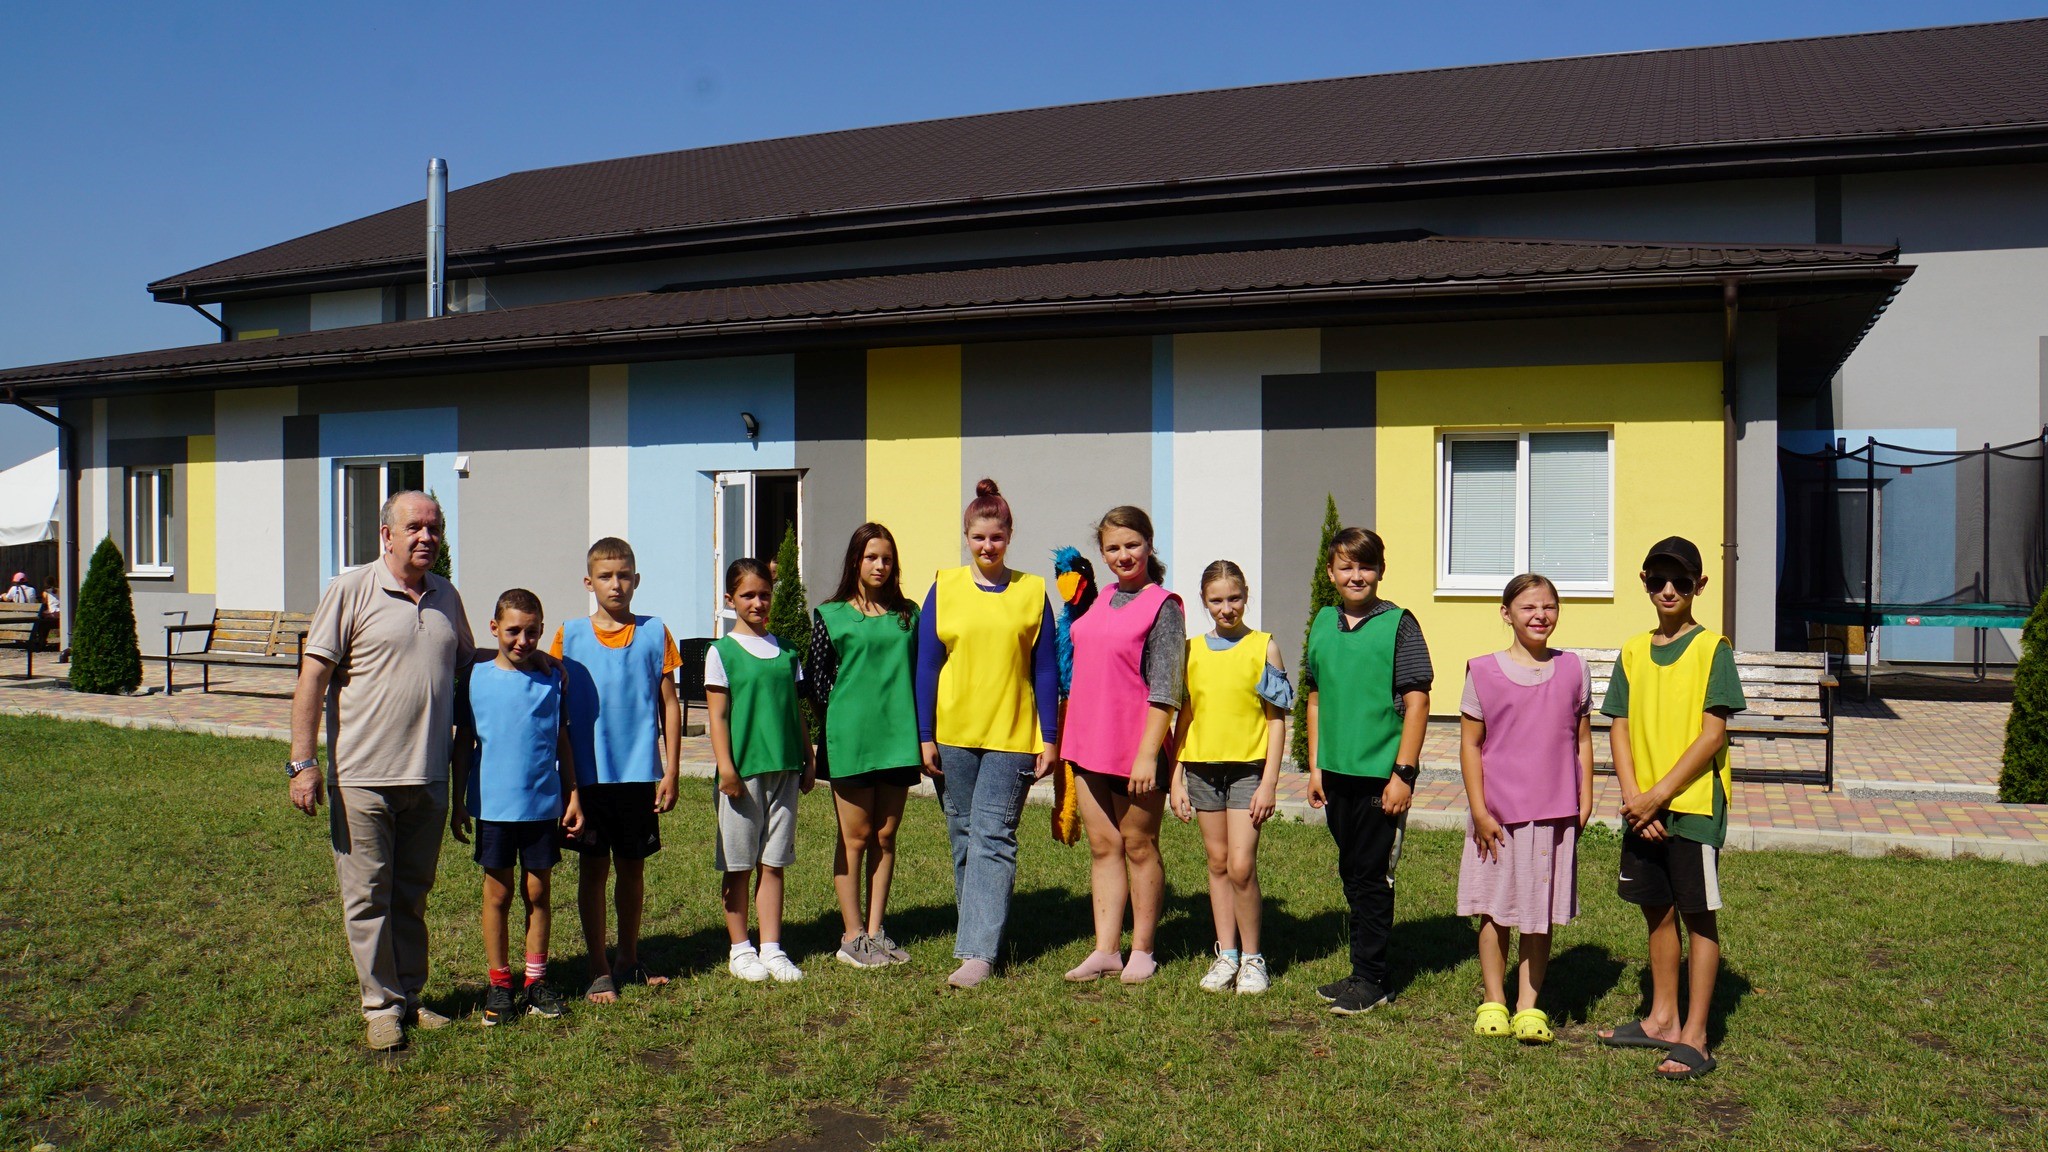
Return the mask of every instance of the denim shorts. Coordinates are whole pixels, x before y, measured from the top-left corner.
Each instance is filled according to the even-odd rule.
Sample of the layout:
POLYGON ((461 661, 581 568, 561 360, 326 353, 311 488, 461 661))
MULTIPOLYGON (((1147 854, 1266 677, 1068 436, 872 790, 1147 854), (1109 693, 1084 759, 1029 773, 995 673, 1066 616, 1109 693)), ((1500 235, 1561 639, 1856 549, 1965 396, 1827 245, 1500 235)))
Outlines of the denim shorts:
POLYGON ((1247 810, 1263 775, 1264 761, 1239 762, 1195 762, 1181 764, 1185 775, 1185 788, 1194 810, 1208 812, 1229 809, 1247 810))

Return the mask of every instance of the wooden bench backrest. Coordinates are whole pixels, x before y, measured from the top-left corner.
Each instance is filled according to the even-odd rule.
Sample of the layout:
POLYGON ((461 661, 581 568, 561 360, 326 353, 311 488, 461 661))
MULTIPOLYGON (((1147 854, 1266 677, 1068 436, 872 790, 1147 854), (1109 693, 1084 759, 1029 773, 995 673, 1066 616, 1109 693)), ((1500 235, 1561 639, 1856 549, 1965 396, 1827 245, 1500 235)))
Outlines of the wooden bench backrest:
POLYGON ((296 655, 299 650, 299 639, 308 629, 310 617, 304 613, 223 609, 216 610, 206 650, 210 652, 258 656, 296 655))
MULTIPOLYGON (((1751 718, 1819 720, 1823 717, 1822 695, 1824 683, 1830 681, 1823 653, 1736 651, 1735 657, 1741 685, 1748 705, 1743 715, 1751 718)), ((1592 679, 1593 710, 1597 713, 1603 702, 1618 653, 1617 649, 1577 649, 1587 663, 1592 679)))
POLYGON ((8 602, 0 602, 0 629, 5 629, 11 632, 31 628, 39 619, 41 610, 39 605, 8 602))

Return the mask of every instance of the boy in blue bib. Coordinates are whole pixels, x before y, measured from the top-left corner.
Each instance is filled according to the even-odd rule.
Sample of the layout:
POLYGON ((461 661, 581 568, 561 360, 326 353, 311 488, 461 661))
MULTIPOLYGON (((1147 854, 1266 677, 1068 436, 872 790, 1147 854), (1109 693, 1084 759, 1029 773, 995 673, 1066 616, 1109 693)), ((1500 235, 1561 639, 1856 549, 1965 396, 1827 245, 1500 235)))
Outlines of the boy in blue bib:
POLYGON ((459 842, 467 842, 470 819, 476 820, 475 858, 485 871, 482 925, 490 982, 481 1023, 491 1027, 519 1014, 509 956, 509 915, 518 868, 525 870, 525 1011, 551 1018, 562 1016, 562 999, 545 982, 551 915, 551 870, 560 859, 557 829, 574 837, 583 823, 563 696, 563 676, 537 656, 543 629, 543 607, 531 591, 513 588, 499 596, 490 625, 499 647, 495 660, 470 666, 460 681, 456 708, 458 729, 451 786, 451 832, 459 842))

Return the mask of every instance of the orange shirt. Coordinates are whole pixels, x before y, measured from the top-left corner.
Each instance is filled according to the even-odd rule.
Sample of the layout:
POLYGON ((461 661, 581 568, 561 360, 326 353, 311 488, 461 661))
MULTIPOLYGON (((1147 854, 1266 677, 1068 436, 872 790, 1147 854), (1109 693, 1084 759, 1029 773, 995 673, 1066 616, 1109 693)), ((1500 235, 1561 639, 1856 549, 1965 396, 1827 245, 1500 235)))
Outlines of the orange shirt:
MULTIPOLYGON (((593 634, 600 644, 610 649, 624 649, 632 645, 636 626, 630 623, 620 628, 608 631, 597 627, 593 619, 593 634)), ((664 642, 663 671, 664 675, 674 672, 682 663, 679 651, 671 633, 664 627, 664 642)), ((559 624, 548 652, 557 659, 561 659, 563 647, 563 632, 559 624)))

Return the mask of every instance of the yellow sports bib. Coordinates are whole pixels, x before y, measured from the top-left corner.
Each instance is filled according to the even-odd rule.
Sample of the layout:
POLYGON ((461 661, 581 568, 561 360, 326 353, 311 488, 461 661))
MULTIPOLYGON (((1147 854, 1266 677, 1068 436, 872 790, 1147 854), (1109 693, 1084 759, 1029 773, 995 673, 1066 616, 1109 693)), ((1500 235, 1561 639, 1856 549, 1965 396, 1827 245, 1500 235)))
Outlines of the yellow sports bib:
POLYGON ((935 734, 937 742, 957 747, 1034 754, 1043 749, 1031 672, 1031 659, 1047 604, 1044 580, 1037 576, 1013 571, 1003 592, 990 592, 978 586, 969 567, 941 570, 935 577, 935 631, 948 652, 937 683, 935 734))
POLYGON ((1266 664, 1270 634, 1254 631, 1226 650, 1211 650, 1204 635, 1187 640, 1186 683, 1191 718, 1184 744, 1178 754, 1182 762, 1204 763, 1264 761, 1268 750, 1269 730, 1264 701, 1256 692, 1266 664))
MULTIPOLYGON (((1702 731, 1706 696, 1714 656, 1725 638, 1702 628, 1672 666, 1657 666, 1651 655, 1651 633, 1639 634, 1626 640, 1619 657, 1628 685, 1628 730, 1638 788, 1651 788, 1669 773, 1702 731)), ((1712 815, 1712 776, 1720 775, 1724 795, 1731 794, 1732 783, 1727 744, 1724 739, 1709 772, 1703 773, 1671 802, 1671 812, 1712 815)))

